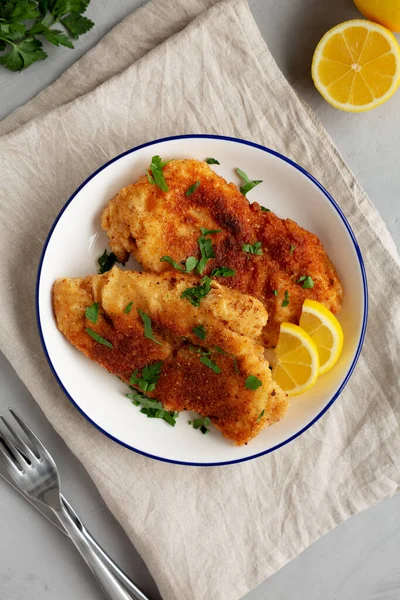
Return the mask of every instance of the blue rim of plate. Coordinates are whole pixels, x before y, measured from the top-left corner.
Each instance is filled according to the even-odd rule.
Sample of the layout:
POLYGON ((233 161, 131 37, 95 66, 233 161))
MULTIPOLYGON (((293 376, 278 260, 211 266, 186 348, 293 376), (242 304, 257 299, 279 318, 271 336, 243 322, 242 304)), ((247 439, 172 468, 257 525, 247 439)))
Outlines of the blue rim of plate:
POLYGON ((36 283, 35 298, 36 319, 41 343, 51 370, 63 392, 79 412, 98 430, 106 436, 122 446, 146 457, 169 463, 188 466, 207 467, 224 466, 249 461, 273 452, 292 441, 301 435, 321 418, 338 398, 351 377, 361 352, 365 336, 368 316, 368 290, 366 272, 360 248, 353 232, 346 218, 337 203, 325 188, 306 170, 295 162, 276 151, 256 143, 238 138, 209 134, 186 134, 157 139, 137 146, 126 151, 113 158, 100 167, 93 173, 78 187, 65 204, 56 218, 47 236, 40 259, 36 283), (182 461, 165 458, 150 454, 125 443, 106 431, 92 420, 79 406, 66 389, 58 375, 49 355, 44 338, 40 319, 39 304, 39 292, 41 272, 47 248, 54 230, 65 210, 84 186, 100 172, 116 161, 127 155, 149 146, 169 141, 192 138, 214 139, 234 142, 253 147, 268 153, 284 161, 299 171, 316 185, 333 206, 339 215, 353 243, 359 263, 363 282, 364 310, 361 335, 353 361, 342 383, 330 401, 314 419, 300 430, 287 439, 271 448, 248 457, 222 462, 205 463, 182 461))

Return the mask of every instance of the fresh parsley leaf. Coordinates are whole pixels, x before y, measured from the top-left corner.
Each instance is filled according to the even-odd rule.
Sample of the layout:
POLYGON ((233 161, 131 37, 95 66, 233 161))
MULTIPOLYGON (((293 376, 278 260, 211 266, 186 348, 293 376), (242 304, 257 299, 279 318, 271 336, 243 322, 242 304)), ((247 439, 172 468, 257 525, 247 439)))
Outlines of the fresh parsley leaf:
POLYGON ((262 246, 262 242, 257 241, 253 244, 255 245, 247 244, 243 244, 242 249, 245 252, 255 255, 262 255, 263 253, 262 246))
POLYGON ((236 170, 239 176, 245 183, 245 185, 240 187, 240 192, 244 195, 245 195, 251 190, 259 184, 262 183, 262 180, 250 180, 246 173, 240 169, 238 167, 236 170))
POLYGON ((149 171, 147 171, 147 178, 150 184, 155 185, 155 181, 153 177, 151 176, 149 171))
POLYGON ((291 244, 290 249, 290 255, 292 255, 296 247, 294 244, 291 244))
POLYGON ((211 283, 212 281, 209 277, 205 276, 200 280, 200 285, 195 286, 184 290, 181 295, 181 299, 187 299, 194 307, 199 307, 202 299, 210 293, 211 289, 211 283))
POLYGON ((262 382, 255 376, 254 375, 250 375, 246 378, 245 385, 246 389, 248 389, 254 391, 258 389, 258 388, 262 386, 262 382))
POLYGON ((197 189, 200 185, 200 181, 197 181, 189 187, 185 194, 187 196, 191 196, 197 189))
POLYGON ((271 210, 263 206, 259 207, 261 208, 261 211, 266 212, 271 212, 271 210))
POLYGON ((274 289, 273 291, 272 289, 272 292, 276 298, 278 295, 278 290, 274 289))
POLYGON ((92 29, 94 25, 93 21, 79 14, 72 13, 65 17, 59 20, 68 31, 73 39, 78 39, 80 35, 86 33, 92 29))
POLYGON ((184 267, 169 256, 163 256, 160 260, 160 262, 167 262, 177 270, 182 271, 186 270, 184 268, 184 267))
POLYGON ((130 384, 139 386, 142 391, 147 392, 152 392, 155 388, 160 376, 162 368, 163 363, 161 360, 150 365, 146 365, 142 370, 140 376, 137 368, 132 374, 130 380, 130 384))
POLYGON ((200 362, 201 362, 206 366, 210 368, 211 370, 217 374, 221 373, 222 371, 219 366, 206 356, 204 356, 204 355, 200 357, 200 362))
POLYGON ((120 262, 114 252, 110 252, 110 254, 109 255, 106 249, 105 249, 103 253, 98 259, 99 269, 98 274, 102 274, 112 269, 112 268, 115 264, 120 262))
POLYGON ((131 302, 125 307, 124 312, 125 314, 129 314, 131 312, 133 304, 133 302, 131 302))
POLYGON ((150 317, 145 313, 142 310, 138 309, 138 312, 142 319, 144 326, 144 336, 147 338, 160 345, 162 345, 161 341, 156 340, 153 334, 152 330, 152 326, 150 317))
POLYGON ((296 282, 296 283, 300 283, 303 282, 302 284, 302 288, 306 289, 310 289, 314 287, 314 282, 311 276, 301 276, 296 282))
POLYGON ((290 302, 289 298, 289 294, 288 290, 286 290, 284 296, 284 300, 282 302, 282 307, 286 307, 288 306, 290 302))
POLYGON ((152 174, 155 184, 164 192, 168 192, 169 188, 165 180, 162 170, 165 165, 171 161, 162 161, 160 156, 156 155, 152 157, 152 161, 149 168, 152 174))
POLYGON ((230 268, 226 267, 218 267, 212 270, 210 277, 228 277, 236 275, 236 271, 230 268))
POLYGON ((90 328, 86 328, 85 331, 97 342, 110 348, 113 348, 113 344, 104 338, 102 337, 90 328))
POLYGON ((192 421, 187 422, 192 425, 194 429, 198 430, 199 429, 203 434, 207 434, 210 430, 211 420, 207 417, 200 417, 195 419, 192 421))
POLYGON ((162 404, 157 400, 149 398, 143 393, 131 387, 132 392, 126 395, 132 402, 136 406, 141 406, 140 412, 150 418, 161 418, 173 427, 176 425, 176 420, 180 414, 176 412, 164 410, 162 404))
POLYGON ((91 304, 91 307, 86 308, 85 314, 86 318, 92 322, 93 324, 97 324, 98 316, 99 302, 91 304))
POLYGON ((214 158, 209 158, 205 159, 205 161, 206 163, 212 165, 210 164, 215 164, 220 165, 220 162, 214 158))
POLYGON ((28 67, 35 62, 47 58, 47 53, 42 48, 42 44, 40 41, 33 38, 28 38, 17 43, 11 42, 9 35, 7 41, 12 47, 10 51, 0 57, 0 64, 2 64, 11 71, 20 71, 28 67))
POLYGON ((205 340, 206 336, 206 330, 204 326, 202 325, 196 325, 192 330, 193 333, 199 338, 203 341, 205 340))
POLYGON ((186 272, 188 272, 188 273, 195 269, 199 261, 198 260, 198 259, 192 256, 191 256, 186 259, 185 268, 186 266, 186 272))
POLYGON ((261 420, 265 413, 265 409, 263 409, 260 414, 258 418, 257 417, 257 422, 259 422, 261 420))

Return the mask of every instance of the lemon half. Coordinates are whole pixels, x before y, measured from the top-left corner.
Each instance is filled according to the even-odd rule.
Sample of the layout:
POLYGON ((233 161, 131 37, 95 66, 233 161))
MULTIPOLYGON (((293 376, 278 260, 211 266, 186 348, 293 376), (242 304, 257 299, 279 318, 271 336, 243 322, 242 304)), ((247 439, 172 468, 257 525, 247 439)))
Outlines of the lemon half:
POLYGON ((397 89, 400 78, 400 46, 391 32, 381 25, 361 19, 356 19, 338 25, 327 32, 320 41, 315 51, 312 64, 312 78, 318 90, 329 103, 339 109, 352 112, 360 112, 372 109, 389 99, 397 89))

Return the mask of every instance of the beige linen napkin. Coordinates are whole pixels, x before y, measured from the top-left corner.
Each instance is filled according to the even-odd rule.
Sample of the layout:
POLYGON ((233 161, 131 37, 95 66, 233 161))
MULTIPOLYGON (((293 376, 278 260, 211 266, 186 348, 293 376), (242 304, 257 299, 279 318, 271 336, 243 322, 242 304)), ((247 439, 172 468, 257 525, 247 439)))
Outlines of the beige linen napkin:
POLYGON ((399 484, 400 429, 399 422, 400 405, 397 362, 400 354, 400 270, 395 247, 380 217, 344 163, 323 128, 290 88, 275 64, 253 20, 245 1, 178 0, 170 3, 152 2, 129 17, 41 96, 4 121, 0 141, 0 270, 2 313, 0 346, 51 422, 84 465, 105 500, 145 560, 165 600, 236 600, 344 519, 397 492, 399 484), (340 398, 320 421, 298 439, 274 453, 244 464, 215 468, 195 468, 164 464, 132 453, 103 436, 83 419, 59 390, 41 350, 35 324, 34 285, 40 252, 51 223, 70 194, 92 171, 113 156, 133 146, 161 136, 206 132, 237 136, 265 144, 293 158, 316 176, 335 197, 352 225, 364 255, 369 280, 370 318, 364 349, 353 377, 340 398))

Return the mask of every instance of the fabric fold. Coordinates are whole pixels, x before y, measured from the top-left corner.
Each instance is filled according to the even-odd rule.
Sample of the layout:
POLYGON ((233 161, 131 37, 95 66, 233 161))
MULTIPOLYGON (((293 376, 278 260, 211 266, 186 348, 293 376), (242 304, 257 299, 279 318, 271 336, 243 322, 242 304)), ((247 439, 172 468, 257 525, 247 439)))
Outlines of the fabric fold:
POLYGON ((0 265, 3 312, 0 347, 53 425, 86 468, 106 502, 146 562, 165 600, 237 600, 320 537, 346 518, 397 492, 399 484, 398 457, 400 453, 398 359, 400 347, 400 277, 397 252, 385 225, 343 161, 323 127, 289 86, 272 58, 244 0, 183 0, 167 4, 154 0, 119 24, 105 39, 34 100, 2 122, 0 145, 0 248, 5 258, 0 265), (75 188, 100 165, 128 148, 156 138, 185 133, 216 133, 250 140, 271 147, 295 160, 320 180, 336 200, 348 218, 364 254, 369 284, 370 317, 365 346, 356 370, 342 395, 318 423, 290 444, 269 455, 238 465, 205 469, 160 463, 130 452, 98 433, 72 406, 57 385, 43 356, 35 323, 35 276, 43 244, 54 218, 75 188))

